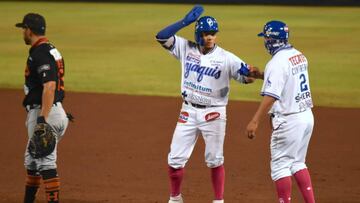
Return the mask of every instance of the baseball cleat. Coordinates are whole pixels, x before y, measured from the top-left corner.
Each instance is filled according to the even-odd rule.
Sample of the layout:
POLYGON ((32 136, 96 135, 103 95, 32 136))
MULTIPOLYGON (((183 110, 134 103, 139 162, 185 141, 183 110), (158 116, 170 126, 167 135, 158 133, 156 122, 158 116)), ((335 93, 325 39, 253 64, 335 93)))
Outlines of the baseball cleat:
POLYGON ((167 203, 183 203, 183 200, 181 194, 177 195, 179 196, 170 197, 169 202, 167 203))

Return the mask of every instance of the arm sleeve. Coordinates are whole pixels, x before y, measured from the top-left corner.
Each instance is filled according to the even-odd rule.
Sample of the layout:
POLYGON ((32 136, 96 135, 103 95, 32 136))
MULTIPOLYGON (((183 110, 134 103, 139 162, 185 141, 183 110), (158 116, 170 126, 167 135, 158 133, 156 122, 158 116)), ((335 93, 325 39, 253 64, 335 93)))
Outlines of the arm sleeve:
POLYGON ((186 15, 183 19, 172 24, 166 27, 157 33, 156 38, 156 39, 161 40, 169 39, 169 38, 173 36, 181 29, 189 25, 197 20, 203 12, 204 10, 202 6, 200 5, 195 5, 186 15))
POLYGON ((261 92, 261 96, 269 96, 274 98, 278 100, 281 99, 282 92, 284 88, 286 81, 288 77, 288 74, 286 70, 284 65, 280 64, 276 64, 269 62, 267 65, 265 73, 264 80, 261 92))
POLYGON ((182 21, 179 21, 175 23, 171 25, 170 25, 159 32, 157 33, 156 38, 160 43, 161 40, 165 40, 168 39, 173 36, 181 29, 187 25, 182 21))
POLYGON ((179 21, 165 28, 164 29, 157 33, 156 38, 159 43, 166 49, 171 50, 173 47, 175 43, 175 34, 181 29, 186 26, 184 22, 183 21, 179 21))
POLYGON ((48 53, 41 53, 37 55, 35 59, 37 67, 36 69, 38 76, 41 80, 42 84, 43 84, 49 81, 56 81, 57 79, 57 70, 56 63, 53 57, 48 53))

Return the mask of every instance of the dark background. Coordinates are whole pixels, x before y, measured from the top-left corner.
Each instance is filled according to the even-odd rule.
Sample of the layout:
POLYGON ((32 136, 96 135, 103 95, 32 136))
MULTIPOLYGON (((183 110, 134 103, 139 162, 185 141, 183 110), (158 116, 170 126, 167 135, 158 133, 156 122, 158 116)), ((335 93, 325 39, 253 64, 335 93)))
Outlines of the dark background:
POLYGON ((36 1, 59 2, 67 2, 65 1, 72 2, 112 2, 135 3, 170 3, 193 4, 236 4, 257 5, 285 5, 308 6, 360 6, 360 0, 195 0, 197 1, 191 0, 102 0, 104 1, 96 0, 38 0, 36 1))

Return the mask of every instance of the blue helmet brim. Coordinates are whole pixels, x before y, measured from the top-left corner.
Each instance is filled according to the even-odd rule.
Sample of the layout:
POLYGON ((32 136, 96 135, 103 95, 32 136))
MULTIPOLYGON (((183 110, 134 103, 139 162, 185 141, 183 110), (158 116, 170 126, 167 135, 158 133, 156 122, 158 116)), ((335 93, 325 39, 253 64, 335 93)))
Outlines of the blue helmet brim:
POLYGON ((264 33, 260 32, 262 33, 260 33, 256 36, 260 37, 264 37, 265 36, 264 33))

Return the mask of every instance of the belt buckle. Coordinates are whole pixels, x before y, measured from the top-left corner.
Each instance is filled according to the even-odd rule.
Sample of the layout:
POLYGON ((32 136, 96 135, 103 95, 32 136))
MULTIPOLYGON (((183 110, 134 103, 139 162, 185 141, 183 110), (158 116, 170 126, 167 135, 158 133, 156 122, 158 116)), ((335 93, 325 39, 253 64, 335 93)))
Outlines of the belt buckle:
POLYGON ((41 108, 41 105, 35 104, 29 104, 28 106, 27 104, 25 108, 27 112, 28 112, 33 109, 41 108))
POLYGON ((206 106, 204 105, 193 103, 191 103, 192 106, 196 108, 206 108, 206 106))
POLYGON ((196 104, 197 108, 206 108, 206 106, 204 105, 196 104))
POLYGON ((33 109, 35 109, 35 105, 29 104, 31 105, 26 105, 26 107, 25 107, 27 112, 28 112, 33 109))
POLYGON ((192 107, 199 108, 206 108, 207 106, 194 103, 186 101, 185 99, 184 102, 186 105, 191 105, 192 107))

